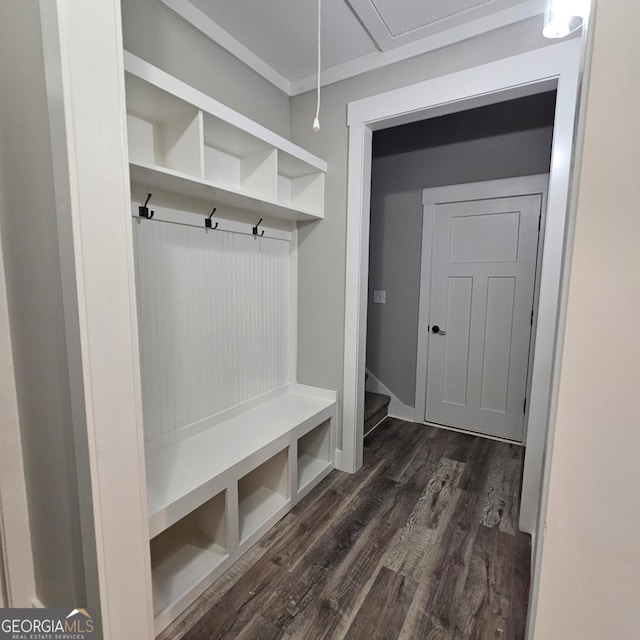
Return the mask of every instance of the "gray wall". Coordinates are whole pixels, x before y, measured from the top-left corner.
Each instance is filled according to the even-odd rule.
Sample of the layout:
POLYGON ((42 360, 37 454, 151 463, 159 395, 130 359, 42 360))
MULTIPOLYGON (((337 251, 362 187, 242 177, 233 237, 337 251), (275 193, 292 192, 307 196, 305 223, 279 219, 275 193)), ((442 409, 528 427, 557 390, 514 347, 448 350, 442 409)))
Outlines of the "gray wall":
POLYGON ((367 343, 367 368, 406 405, 414 406, 421 252, 422 214, 422 188, 545 173, 549 172, 555 93, 547 93, 394 128, 374 133, 373 151, 367 343), (386 304, 372 304, 373 289, 386 289, 386 304))
POLYGON ((123 40, 125 49, 151 63, 285 137, 289 137, 289 97, 189 24, 181 19, 158 0, 122 0, 123 28, 123 40))
POLYGON ((0 232, 4 257, 12 342, 32 540, 37 595, 46 606, 93 605, 97 602, 87 603, 78 486, 89 482, 88 477, 78 480, 73 426, 58 236, 38 0, 23 0, 19 2, 0 2, 0 24, 12 26, 3 30, 0 45, 0 94, 3 100, 0 115, 0 232))
POLYGON ((541 36, 541 19, 531 19, 472 39, 322 88, 321 131, 315 135, 311 129, 315 105, 315 94, 310 91, 291 100, 291 132, 293 140, 328 161, 328 171, 326 183, 325 217, 324 221, 304 224, 299 233, 299 307, 298 378, 300 382, 340 390, 343 382, 344 307, 345 293, 347 177, 348 147, 347 106, 350 101, 525 52, 552 43, 541 36))
POLYGON ((328 161, 325 221, 302 224, 299 235, 299 274, 298 381, 339 390, 342 385, 344 321, 347 162, 347 143, 346 110, 349 101, 513 55, 550 44, 541 35, 540 19, 532 19, 378 70, 325 87, 322 91, 321 133, 312 134, 311 125, 315 108, 315 92, 309 92, 291 99, 192 27, 179 19, 158 0, 123 0, 123 33, 125 49, 151 62, 251 118, 284 135, 328 161))

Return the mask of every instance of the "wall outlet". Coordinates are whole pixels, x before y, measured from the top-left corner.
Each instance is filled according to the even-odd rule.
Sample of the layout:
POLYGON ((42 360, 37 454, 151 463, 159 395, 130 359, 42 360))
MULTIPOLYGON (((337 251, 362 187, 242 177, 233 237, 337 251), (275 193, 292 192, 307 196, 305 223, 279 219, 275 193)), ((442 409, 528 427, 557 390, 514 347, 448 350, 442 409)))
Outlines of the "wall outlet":
POLYGON ((386 291, 384 290, 374 290, 373 295, 373 302, 376 303, 381 304, 385 304, 386 302, 386 291))

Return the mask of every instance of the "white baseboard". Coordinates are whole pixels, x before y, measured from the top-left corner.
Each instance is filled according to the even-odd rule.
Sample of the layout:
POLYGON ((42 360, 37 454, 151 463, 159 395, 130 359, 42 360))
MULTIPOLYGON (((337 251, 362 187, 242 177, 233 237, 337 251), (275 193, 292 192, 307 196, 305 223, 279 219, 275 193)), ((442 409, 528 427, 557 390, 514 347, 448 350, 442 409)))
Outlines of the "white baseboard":
POLYGON ((368 378, 366 384, 366 390, 375 393, 385 394, 391 398, 388 410, 388 416, 407 421, 415 421, 415 409, 402 403, 388 388, 369 371, 367 369, 368 378))

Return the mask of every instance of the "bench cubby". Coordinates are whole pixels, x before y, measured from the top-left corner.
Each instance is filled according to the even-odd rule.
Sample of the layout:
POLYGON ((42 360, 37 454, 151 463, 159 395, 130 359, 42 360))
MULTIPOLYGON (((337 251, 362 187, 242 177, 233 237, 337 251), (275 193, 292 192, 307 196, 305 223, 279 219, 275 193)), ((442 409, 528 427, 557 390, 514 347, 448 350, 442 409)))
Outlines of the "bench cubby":
POLYGON ((147 444, 147 491, 153 575, 156 632, 160 631, 203 592, 212 582, 314 486, 334 468, 336 392, 297 384, 289 384, 264 397, 226 411, 193 429, 187 430, 147 444))
POLYGON ((239 534, 241 542, 247 539, 253 534, 286 504, 289 499, 288 449, 284 449, 238 480, 239 520, 239 534))
POLYGON ((154 611, 157 616, 189 595, 194 588, 198 591, 201 586, 228 557, 227 544, 228 535, 227 530, 226 493, 221 492, 150 540, 154 611))
POLYGON ((331 426, 330 421, 326 421, 313 429, 299 439, 297 446, 297 489, 298 493, 306 492, 314 486, 314 481, 322 475, 324 471, 332 465, 332 451, 331 426))

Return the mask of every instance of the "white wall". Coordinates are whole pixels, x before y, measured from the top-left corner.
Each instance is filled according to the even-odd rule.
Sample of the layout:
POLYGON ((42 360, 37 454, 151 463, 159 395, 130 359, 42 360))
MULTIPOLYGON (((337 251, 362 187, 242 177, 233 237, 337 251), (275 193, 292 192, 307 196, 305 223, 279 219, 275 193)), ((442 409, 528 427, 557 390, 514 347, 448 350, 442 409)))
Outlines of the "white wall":
POLYGON ((0 23, 3 27, 0 42, 0 94, 3 100, 0 115, 0 217, 12 343, 28 497, 37 595, 46 606, 68 606, 72 603, 86 604, 75 444, 73 431, 59 247, 39 11, 37 0, 0 3, 0 23))
POLYGON ((586 104, 583 152, 577 161, 581 174, 576 198, 575 235, 571 260, 555 428, 552 446, 549 490, 535 635, 542 640, 637 640, 640 636, 640 463, 640 421, 637 401, 640 384, 640 216, 638 204, 638 177, 640 173, 640 47, 637 30, 640 19, 640 6, 633 0, 609 0, 599 3, 596 16, 593 60, 586 104))
POLYGON ((373 146, 369 275, 369 297, 367 339, 367 368, 406 405, 414 406, 422 229, 422 188, 548 173, 550 161, 555 94, 549 93, 525 98, 375 133, 373 146), (386 304, 372 304, 373 289, 387 290, 386 304))
POLYGON ((182 20, 158 0, 122 0, 124 48, 254 120, 285 137, 289 137, 289 97, 192 26, 182 20))
POLYGON ((343 357, 346 237, 347 169, 348 131, 346 124, 347 105, 350 101, 503 58, 547 45, 551 42, 542 38, 540 20, 532 19, 421 56, 326 87, 322 90, 321 131, 316 135, 310 130, 315 108, 315 95, 311 92, 295 97, 291 102, 291 131, 293 140, 328 161, 324 222, 303 224, 299 234, 299 305, 298 380, 303 383, 341 390, 343 379, 343 357))
POLYGON ((133 222, 141 360, 145 440, 153 440, 195 424, 219 412, 273 390, 290 382, 291 327, 290 322, 290 244, 288 240, 265 237, 258 239, 249 235, 220 230, 206 232, 203 228, 138 219, 133 222))

